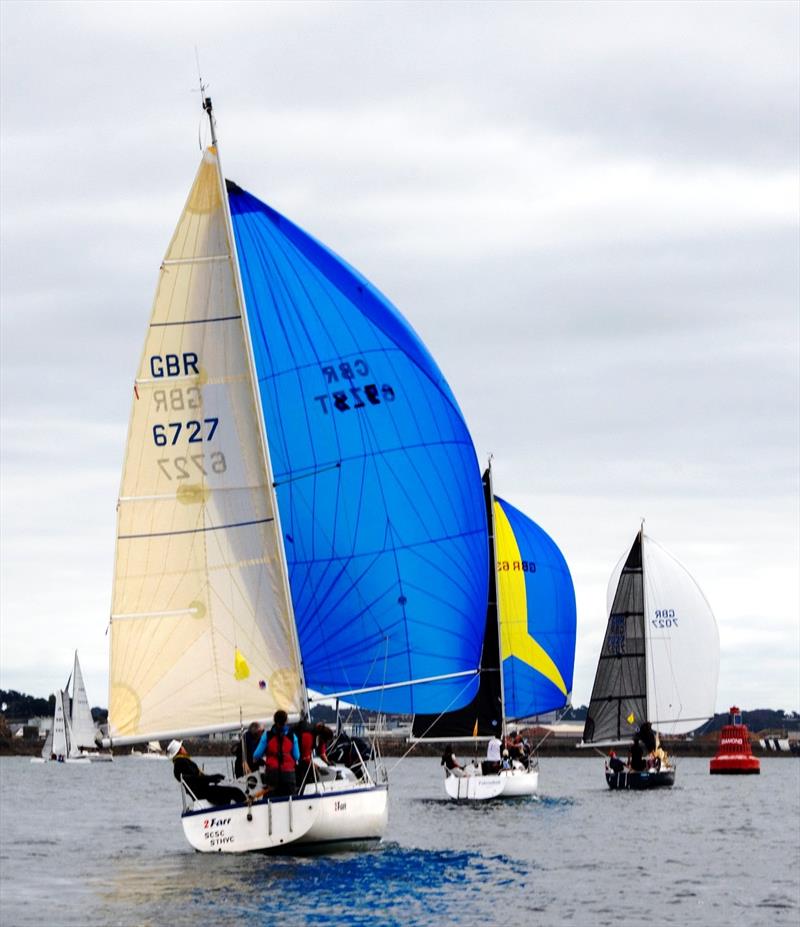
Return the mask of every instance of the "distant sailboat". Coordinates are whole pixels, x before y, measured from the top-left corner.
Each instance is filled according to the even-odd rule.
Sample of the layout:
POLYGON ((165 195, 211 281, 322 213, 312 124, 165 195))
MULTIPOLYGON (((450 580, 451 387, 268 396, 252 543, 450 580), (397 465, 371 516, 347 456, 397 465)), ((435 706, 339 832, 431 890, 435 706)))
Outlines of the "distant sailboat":
POLYGON ((610 788, 647 788, 674 785, 675 767, 659 754, 649 768, 642 754, 652 752, 656 731, 664 736, 689 733, 714 714, 719 667, 719 634, 711 608, 693 577, 677 560, 642 531, 636 537, 629 552, 620 559, 608 583, 608 618, 581 746, 602 746, 631 745, 633 763, 630 768, 615 770, 606 766, 606 779, 610 788))
MULTIPOLYGON (((531 717, 565 707, 571 695, 576 635, 576 614, 574 590, 567 563, 555 543, 538 525, 513 506, 493 494, 491 466, 483 476, 487 521, 490 530, 489 593, 481 667, 480 691, 465 708, 438 716, 416 716, 413 725, 413 738, 432 741, 476 744, 494 737, 505 738, 508 720, 531 717)), ((490 773, 485 763, 466 767, 466 775, 445 771, 445 790, 450 797, 467 800, 518 797, 535 794, 538 787, 538 768, 534 757, 515 762, 508 756, 505 769, 490 773)))
POLYGON ((86 764, 92 762, 110 762, 113 758, 111 754, 97 751, 97 729, 92 718, 77 651, 75 651, 73 672, 64 689, 56 692, 53 726, 45 741, 39 762, 53 759, 62 762, 86 764), (72 696, 68 693, 72 684, 72 696))
POLYGON ((131 751, 131 756, 137 757, 142 759, 155 760, 164 760, 168 759, 162 748, 161 743, 157 740, 152 740, 147 743, 145 751, 141 751, 134 748, 131 751))
MULTIPOLYGON (((111 629, 109 719, 111 742, 117 746, 234 730, 283 709, 295 718, 308 708, 307 688, 364 707, 397 712, 430 711, 470 701, 476 689, 485 606, 487 534, 476 454, 457 404, 434 360, 396 309, 350 266, 264 203, 223 178, 212 120, 212 145, 206 151, 165 257, 134 392, 120 496, 111 629)), ((261 797, 255 778, 234 781, 248 798, 210 819, 211 805, 183 787, 183 829, 189 843, 201 852, 267 850, 294 844, 317 849, 380 840, 387 823, 387 785, 382 767, 358 778, 344 766, 313 767, 314 776, 299 796, 261 797)))

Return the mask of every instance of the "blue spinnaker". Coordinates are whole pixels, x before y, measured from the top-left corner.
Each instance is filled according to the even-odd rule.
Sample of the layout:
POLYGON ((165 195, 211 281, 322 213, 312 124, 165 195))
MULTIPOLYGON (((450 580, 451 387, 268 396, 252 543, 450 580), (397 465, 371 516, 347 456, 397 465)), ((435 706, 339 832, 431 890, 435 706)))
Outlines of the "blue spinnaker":
MULTIPOLYGON (((450 388, 424 345, 398 311, 365 278, 308 234, 253 196, 229 183, 229 198, 256 368, 280 512, 306 685, 324 694, 474 671, 479 667, 487 598, 488 537, 480 474, 473 444, 450 388)), ((478 678, 463 677, 348 696, 348 702, 392 712, 435 712, 459 707, 474 697, 478 678)))
POLYGON ((572 690, 576 634, 576 610, 574 590, 568 567, 558 547, 545 531, 523 513, 500 498, 495 496, 495 523, 498 589, 504 693, 504 713, 507 718, 527 717, 564 707, 572 690))

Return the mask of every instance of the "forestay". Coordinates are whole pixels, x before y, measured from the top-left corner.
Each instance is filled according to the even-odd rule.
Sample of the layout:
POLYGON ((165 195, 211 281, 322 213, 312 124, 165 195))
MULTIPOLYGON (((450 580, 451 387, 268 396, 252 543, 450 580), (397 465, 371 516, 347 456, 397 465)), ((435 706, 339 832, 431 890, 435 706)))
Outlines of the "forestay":
POLYGON ((244 325, 226 226, 226 210, 216 152, 207 150, 163 263, 134 393, 118 511, 118 535, 111 629, 109 720, 112 738, 149 739, 170 733, 212 729, 266 716, 278 707, 297 712, 303 705, 302 683, 268 472, 262 442, 244 325))
POLYGON ((487 598, 487 527, 476 454, 462 415, 446 381, 421 341, 396 309, 364 277, 290 221, 230 182, 229 198, 284 537, 307 686, 323 694, 375 688, 346 697, 362 706, 397 712, 434 711, 466 704, 477 690, 477 678, 469 678, 479 664, 487 598), (439 680, 415 687, 408 682, 433 677, 439 680))

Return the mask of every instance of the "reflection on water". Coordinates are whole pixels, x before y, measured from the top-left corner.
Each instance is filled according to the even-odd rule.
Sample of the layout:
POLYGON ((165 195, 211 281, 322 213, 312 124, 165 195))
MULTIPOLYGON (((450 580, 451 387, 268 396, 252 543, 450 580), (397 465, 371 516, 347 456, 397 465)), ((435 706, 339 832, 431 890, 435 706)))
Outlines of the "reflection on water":
POLYGON ((179 905, 172 922, 203 924, 212 921, 218 924, 232 924, 243 916, 268 916, 280 910, 298 913, 313 910, 316 925, 408 924, 447 919, 457 895, 477 918, 488 917, 491 924, 496 901, 487 890, 517 885, 523 889, 530 868, 504 856, 452 850, 420 850, 387 843, 372 851, 318 857, 209 855, 186 853, 132 865, 121 858, 113 861, 108 876, 94 881, 93 887, 101 904, 98 916, 110 923, 128 923, 126 917, 135 910, 138 924, 157 924, 168 904, 179 905))
POLYGON ((386 842, 370 851, 326 856, 209 855, 193 853, 182 836, 178 793, 169 768, 122 758, 114 763, 75 768, 52 764, 30 766, 26 760, 0 760, 0 923, 5 927, 40 927, 43 911, 57 927, 203 927, 207 924, 241 927, 243 917, 255 924, 402 925, 521 923, 527 926, 569 924, 617 925, 631 916, 630 898, 647 898, 647 911, 657 911, 659 924, 709 927, 747 920, 747 924, 796 925, 800 908, 798 763, 788 759, 763 762, 759 781, 719 782, 707 772, 707 760, 681 763, 681 788, 654 792, 608 792, 600 768, 590 760, 542 760, 540 796, 531 800, 457 803, 445 798, 438 761, 412 758, 394 771, 390 792, 390 822, 386 842))

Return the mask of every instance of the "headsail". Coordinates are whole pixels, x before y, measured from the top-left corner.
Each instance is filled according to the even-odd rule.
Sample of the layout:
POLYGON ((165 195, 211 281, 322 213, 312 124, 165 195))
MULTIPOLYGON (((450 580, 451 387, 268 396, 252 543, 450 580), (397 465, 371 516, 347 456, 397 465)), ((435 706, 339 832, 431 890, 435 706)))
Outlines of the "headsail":
POLYGON ((469 679, 479 664, 487 595, 487 531, 476 452, 457 404, 434 360, 400 313, 361 275, 305 232, 249 194, 229 182, 231 212, 281 518, 307 686, 324 694, 371 688, 378 690, 348 696, 348 702, 395 712, 436 711, 470 701, 477 688, 477 678, 469 679), (453 678, 411 687, 409 681, 457 675, 453 678))
POLYGON ((220 171, 214 148, 205 154, 161 268, 157 291, 135 388, 118 510, 118 533, 111 630, 109 721, 112 739, 140 740, 237 725, 241 719, 264 718, 278 707, 297 712, 303 705, 302 681, 267 463, 264 453, 242 309, 238 295, 220 171))
POLYGON ((500 498, 495 496, 495 519, 498 598, 500 618, 505 717, 509 719, 536 715, 564 707, 570 698, 574 665, 576 630, 576 612, 574 588, 566 561, 555 543, 543 529, 520 511, 500 498))
POLYGON ((96 748, 96 729, 89 705, 84 682, 76 650, 74 661, 74 667, 72 679, 73 691, 70 716, 72 737, 74 745, 79 748, 96 748))
POLYGON ((55 705, 53 726, 52 747, 52 753, 59 757, 66 757, 68 753, 68 746, 66 728, 66 719, 64 707, 64 699, 62 690, 57 690, 55 694, 55 705))
POLYGON ((680 734, 692 731, 714 715, 719 675, 720 648, 718 628, 709 604, 695 580, 681 563, 649 536, 644 535, 644 568, 645 624, 647 643, 647 696, 649 720, 657 730, 664 734, 680 734))

